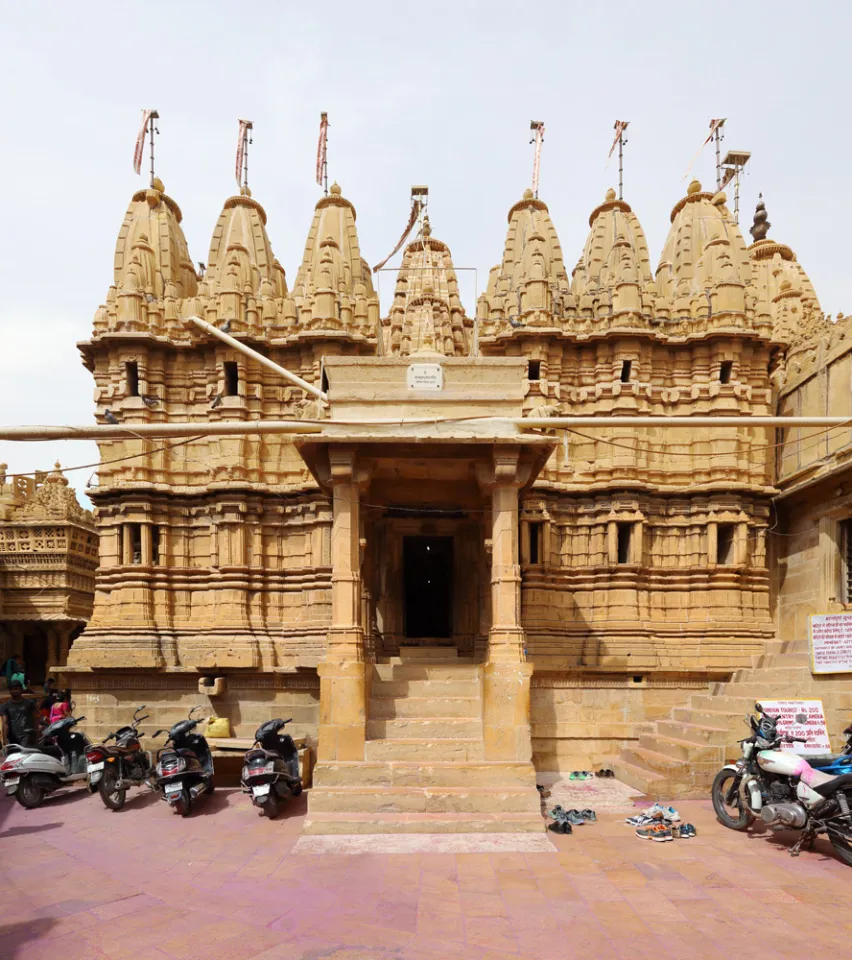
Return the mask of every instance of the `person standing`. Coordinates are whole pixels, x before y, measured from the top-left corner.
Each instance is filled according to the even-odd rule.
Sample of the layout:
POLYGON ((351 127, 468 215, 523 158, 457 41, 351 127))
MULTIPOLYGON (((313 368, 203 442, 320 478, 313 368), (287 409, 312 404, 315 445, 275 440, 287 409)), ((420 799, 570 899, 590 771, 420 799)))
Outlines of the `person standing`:
POLYGON ((38 710, 34 700, 23 698, 23 686, 18 680, 12 680, 9 685, 9 691, 11 699, 0 705, 0 718, 2 722, 3 735, 6 745, 15 744, 25 747, 35 747, 39 724, 38 710))

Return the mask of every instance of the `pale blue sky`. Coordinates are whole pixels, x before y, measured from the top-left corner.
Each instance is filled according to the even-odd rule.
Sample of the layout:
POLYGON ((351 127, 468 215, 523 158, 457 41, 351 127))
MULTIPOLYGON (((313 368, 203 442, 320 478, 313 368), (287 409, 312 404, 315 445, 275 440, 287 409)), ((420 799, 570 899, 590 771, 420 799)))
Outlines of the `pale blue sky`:
MULTIPOLYGON (((362 251, 372 264, 392 248, 406 219, 410 184, 428 183, 433 233, 450 244, 456 265, 478 267, 480 289, 503 248, 507 211, 530 181, 529 120, 546 122, 541 184, 570 269, 582 250, 590 212, 616 177, 615 165, 604 171, 615 118, 629 120, 624 194, 643 223, 655 264, 666 235, 671 207, 685 193, 684 173, 713 115, 728 117, 726 148, 750 149, 752 158, 743 189, 743 228, 747 230, 758 192, 763 190, 775 238, 790 244, 809 273, 826 312, 850 311, 847 71, 850 6, 839 2, 587 3, 557 2, 295 3, 270 2, 22 3, 6 0, 0 4, 0 87, 5 139, 0 162, 5 228, 0 233, 3 287, 0 305, 0 418, 7 423, 92 422, 92 382, 75 351, 111 281, 114 243, 130 194, 145 183, 130 168, 141 107, 159 109, 158 173, 181 207, 192 258, 206 261, 210 235, 224 199, 232 192, 237 117, 249 117, 256 124, 249 183, 268 213, 272 246, 293 283, 318 191, 313 179, 318 113, 328 110, 330 174, 356 206, 362 251)), ((94 444, 0 444, 0 458, 16 471, 97 460, 94 444)), ((713 155, 707 147, 693 170, 707 185, 713 183, 713 155)), ((475 310, 469 275, 462 291, 467 311, 475 310)), ((90 471, 70 475, 82 488, 90 471)))

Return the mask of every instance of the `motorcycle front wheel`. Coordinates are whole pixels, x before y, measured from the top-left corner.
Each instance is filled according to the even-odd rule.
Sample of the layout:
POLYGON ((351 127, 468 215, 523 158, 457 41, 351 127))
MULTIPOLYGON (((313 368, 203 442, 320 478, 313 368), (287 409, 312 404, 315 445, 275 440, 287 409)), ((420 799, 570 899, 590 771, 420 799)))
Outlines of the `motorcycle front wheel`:
POLYGON ((43 801, 46 794, 46 791, 32 783, 29 777, 23 777, 20 782, 17 790, 15 794, 15 798, 25 809, 33 809, 39 806, 43 801))
POLYGON ((739 792, 739 778, 733 770, 723 769, 715 777, 712 787, 712 803, 718 819, 724 826, 737 831, 745 831, 754 822, 754 815, 743 805, 739 792))
POLYGON ((112 811, 117 811, 121 810, 125 803, 126 797, 126 790, 117 788, 118 776, 117 771, 108 765, 98 785, 98 789, 102 800, 105 806, 112 811))

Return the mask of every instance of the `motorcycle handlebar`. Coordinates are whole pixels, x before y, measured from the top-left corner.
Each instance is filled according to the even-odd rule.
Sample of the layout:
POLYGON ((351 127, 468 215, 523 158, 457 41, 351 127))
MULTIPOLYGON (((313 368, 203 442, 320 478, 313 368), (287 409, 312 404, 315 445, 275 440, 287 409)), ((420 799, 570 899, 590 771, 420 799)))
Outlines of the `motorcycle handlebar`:
POLYGON ((149 719, 149 715, 145 715, 145 716, 138 718, 134 723, 138 724, 148 719, 149 719))

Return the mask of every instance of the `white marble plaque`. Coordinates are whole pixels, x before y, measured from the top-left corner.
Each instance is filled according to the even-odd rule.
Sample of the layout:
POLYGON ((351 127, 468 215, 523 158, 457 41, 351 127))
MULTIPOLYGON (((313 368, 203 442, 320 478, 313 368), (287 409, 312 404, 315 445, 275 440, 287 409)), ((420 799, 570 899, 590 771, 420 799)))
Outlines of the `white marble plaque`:
POLYGON ((812 673, 819 674, 852 672, 852 614, 840 614, 814 615, 809 616, 810 626, 810 644, 812 667, 812 673))
POLYGON ((443 390, 443 376, 442 365, 435 363, 412 363, 407 370, 407 385, 409 390, 438 391, 443 390))

